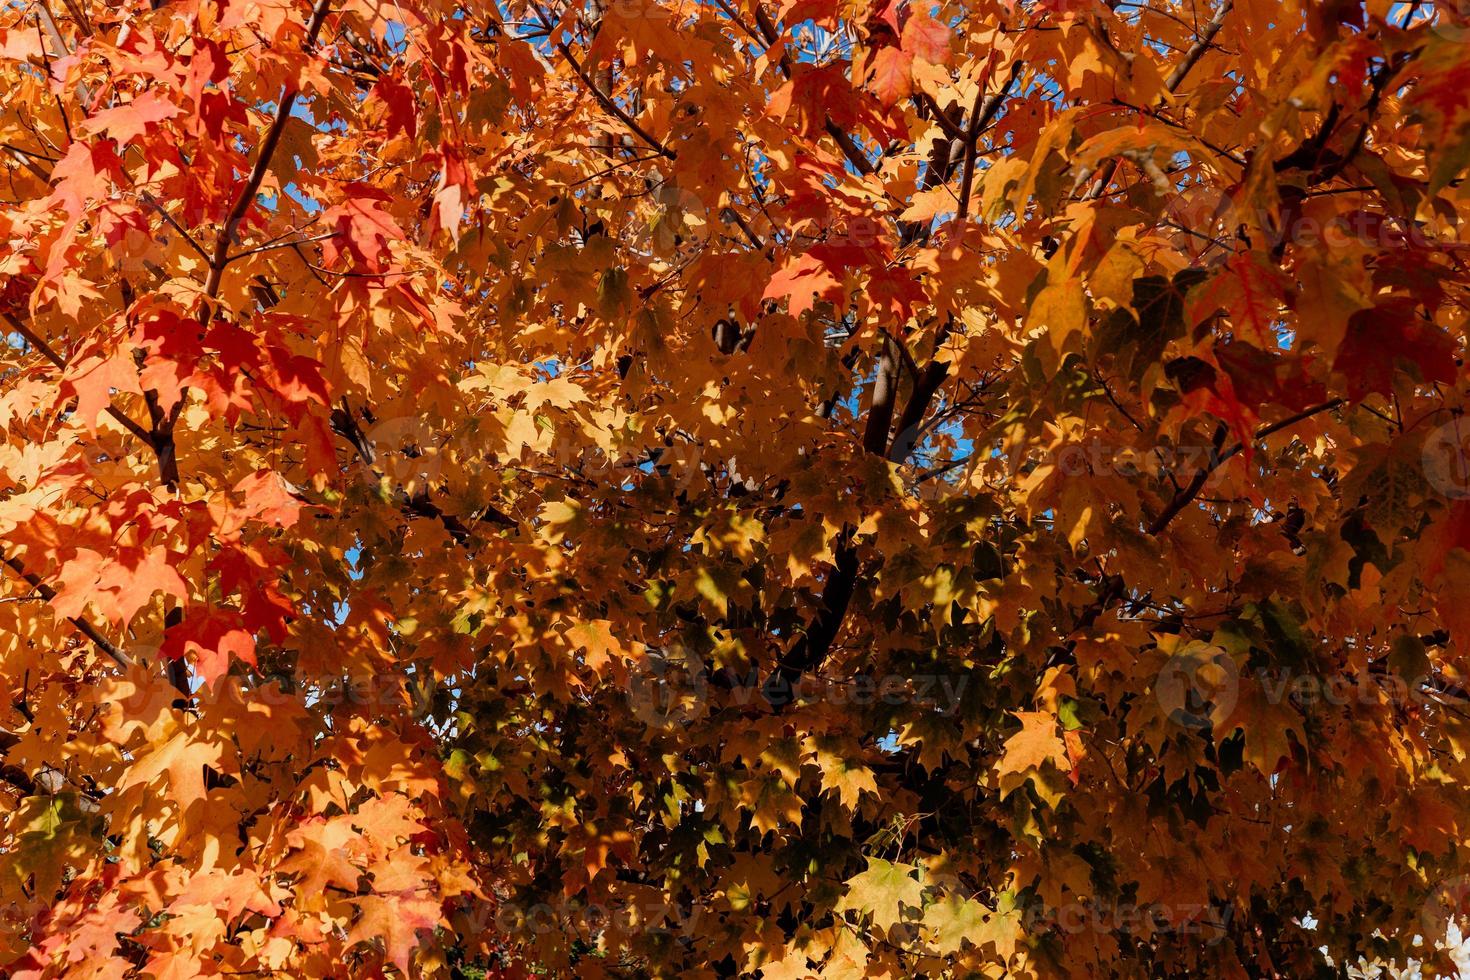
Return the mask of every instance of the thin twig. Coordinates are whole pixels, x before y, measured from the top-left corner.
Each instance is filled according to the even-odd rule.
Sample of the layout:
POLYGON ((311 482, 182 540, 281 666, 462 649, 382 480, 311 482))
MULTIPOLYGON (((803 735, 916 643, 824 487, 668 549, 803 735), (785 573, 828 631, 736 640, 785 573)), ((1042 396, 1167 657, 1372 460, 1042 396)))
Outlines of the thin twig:
MULTIPOLYGON (((1166 80, 1165 87, 1168 94, 1174 94, 1190 72, 1212 45, 1234 4, 1234 0, 1224 0, 1204 30, 1166 80)), ((1082 200, 1091 201, 1102 197, 1119 168, 1119 157, 1112 157, 1082 200)))
POLYGON ((287 242, 279 241, 268 242, 244 251, 231 255, 228 261, 232 262, 244 257, 276 249, 287 248, 295 248, 301 245, 327 240, 337 236, 339 232, 329 232, 324 234, 287 242))
POLYGON ((140 191, 140 198, 151 207, 172 227, 181 235, 187 244, 207 262, 210 262, 210 255, 193 237, 187 230, 183 228, 161 204, 148 191, 140 191))
MULTIPOLYGON (((1210 475, 1227 461, 1245 449, 1243 442, 1226 449, 1199 470, 1188 485, 1176 493, 1164 510, 1148 529, 1148 535, 1156 536, 1162 532, 1178 513, 1194 499, 1210 475)), ((1292 425, 1322 412, 1331 410, 1343 404, 1345 400, 1340 397, 1311 407, 1270 425, 1260 428, 1253 434, 1252 441, 1260 441, 1292 425)))
MULTIPOLYGON (((565 59, 572 70, 602 107, 620 121, 633 133, 660 155, 670 160, 678 159, 676 153, 646 131, 620 106, 590 78, 569 47, 563 40, 556 40, 556 47, 565 59)), ((548 31, 555 26, 538 6, 535 11, 548 31)))

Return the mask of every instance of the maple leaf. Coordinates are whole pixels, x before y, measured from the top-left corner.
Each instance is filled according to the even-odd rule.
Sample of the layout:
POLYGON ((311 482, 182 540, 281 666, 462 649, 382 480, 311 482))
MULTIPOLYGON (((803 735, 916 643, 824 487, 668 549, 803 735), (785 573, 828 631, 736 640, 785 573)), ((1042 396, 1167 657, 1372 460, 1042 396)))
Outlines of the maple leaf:
POLYGON ((295 887, 308 893, 319 893, 329 885, 354 894, 358 892, 359 880, 364 872, 353 861, 354 853, 360 854, 360 847, 350 848, 359 839, 350 819, 342 816, 330 819, 314 818, 302 823, 286 838, 294 853, 276 867, 280 873, 299 875, 295 887))
POLYGON ((400 794, 390 794, 365 801, 356 811, 352 823, 366 837, 392 848, 417 837, 424 829, 424 825, 412 815, 412 809, 408 798, 400 794))
POLYGON ((590 669, 600 675, 612 663, 613 655, 620 653, 621 645, 611 630, 614 624, 606 620, 580 623, 567 631, 567 637, 585 652, 585 662, 590 669))
POLYGON ((181 110, 160 91, 155 89, 139 95, 128 102, 96 113, 81 124, 83 131, 94 134, 102 133, 117 141, 119 145, 125 146, 145 133, 155 130, 158 122, 178 116, 181 110))
POLYGON ((1272 403, 1281 403, 1299 412, 1326 400, 1326 388, 1321 382, 1314 379, 1307 372, 1310 361, 1299 356, 1273 355, 1240 341, 1214 347, 1214 362, 1230 376, 1234 394, 1258 416, 1260 407, 1272 403))
POLYGON ((886 40, 899 37, 904 22, 910 14, 908 6, 900 0, 880 0, 869 9, 866 24, 870 37, 886 40))
POLYGON ((905 906, 917 910, 921 905, 923 887, 917 875, 917 866, 868 857, 868 868, 846 882, 846 890, 834 909, 838 914, 848 911, 855 911, 872 916, 874 925, 885 932, 897 925, 903 916, 905 906))
POLYGON ((389 138, 400 133, 412 139, 418 132, 418 114, 414 91, 395 73, 387 73, 380 76, 372 87, 370 97, 374 100, 381 102, 384 108, 384 123, 389 138))
POLYGON ((1196 322, 1203 320, 1216 309, 1228 310, 1236 337, 1263 349, 1277 347, 1281 316, 1281 296, 1285 290, 1285 277, 1255 252, 1230 257, 1220 272, 1209 281, 1190 302, 1190 318, 1196 322))
POLYGON ((230 873, 220 868, 212 868, 192 876, 185 888, 173 901, 173 907, 202 906, 222 910, 229 921, 237 919, 247 911, 270 917, 279 916, 282 911, 281 905, 270 898, 258 877, 249 873, 230 873))
POLYGON ((907 50, 892 46, 884 46, 873 52, 870 60, 867 83, 882 104, 890 107, 909 95, 912 90, 912 64, 914 55, 907 50))
POLYGON ((864 792, 876 794, 879 790, 873 771, 867 766, 851 761, 832 751, 819 740, 816 746, 816 757, 824 790, 834 791, 843 807, 851 810, 856 809, 864 792))
POLYGON ((1004 745, 1004 754, 997 767, 1002 774, 1038 769, 1049 761, 1064 771, 1071 769, 1064 744, 1057 734, 1056 717, 1047 712, 1020 711, 1014 715, 1022 724, 1021 730, 1007 738, 1004 745))
POLYGON ((789 298, 788 309, 792 316, 798 317, 812 309, 815 299, 819 298, 836 303, 843 299, 843 283, 829 271, 827 265, 819 258, 809 253, 789 259, 784 267, 772 276, 763 295, 764 299, 789 298))
POLYGON ((409 893, 385 896, 369 895, 356 900, 358 917, 347 937, 348 946, 373 941, 382 942, 388 961, 395 965, 403 976, 410 976, 410 963, 413 953, 419 947, 418 934, 436 927, 442 919, 439 903, 429 898, 409 893))
POLYGON ((439 149, 443 162, 440 182, 435 194, 432 212, 432 223, 435 228, 448 231, 456 241, 459 236, 459 227, 464 214, 466 200, 470 195, 468 170, 462 154, 457 147, 446 144, 439 149))
POLYGON ((242 507, 232 515, 241 521, 251 520, 279 528, 294 526, 303 507, 301 501, 289 492, 280 475, 268 470, 262 470, 238 480, 232 489, 234 493, 242 495, 244 499, 242 507))
POLYGON ((1245 460, 1249 464, 1253 456, 1254 434, 1256 415, 1252 408, 1237 396, 1233 374, 1216 370, 1215 365, 1197 356, 1172 360, 1165 364, 1165 374, 1178 385, 1186 405, 1193 410, 1210 412, 1228 424, 1242 447, 1245 460))
POLYGON ((77 399, 77 413, 89 429, 94 431, 97 417, 111 405, 114 391, 142 394, 137 369, 122 351, 111 354, 94 354, 78 359, 68 366, 67 375, 62 388, 63 395, 74 395, 77 399))
POLYGON ((1423 382, 1453 383, 1457 375, 1454 339, 1435 324, 1423 322, 1415 313, 1413 301, 1395 300, 1354 314, 1349 320, 1347 333, 1333 363, 1333 370, 1341 372, 1347 377, 1349 396, 1356 401, 1373 392, 1388 394, 1392 392, 1396 361, 1412 364, 1423 382))
POLYGON ((915 57, 936 64, 947 64, 951 55, 950 43, 951 33, 949 28, 926 13, 916 12, 909 17, 902 30, 902 49, 915 57))
POLYGON ((193 738, 185 732, 179 732, 162 745, 137 754, 134 764, 128 768, 118 784, 119 791, 133 787, 150 787, 159 776, 166 774, 167 795, 178 807, 180 814, 187 814, 191 808, 205 798, 205 768, 219 765, 223 752, 222 747, 213 741, 193 738))
POLYGON ((955 895, 949 895, 925 909, 923 924, 934 931, 934 946, 940 954, 950 954, 958 952, 966 940, 979 944, 986 922, 987 909, 978 902, 955 895))
POLYGON ((783 119, 794 110, 797 123, 804 132, 811 134, 822 132, 828 120, 842 128, 859 128, 886 135, 894 133, 893 125, 884 118, 882 106, 870 95, 855 86, 847 76, 846 63, 838 61, 817 68, 799 63, 793 67, 790 80, 774 92, 764 108, 766 113, 775 119, 783 119))
POLYGON ((1046 328, 1057 351, 1063 351, 1070 335, 1083 333, 1086 323, 1086 301, 1082 283, 1076 280, 1066 280, 1059 283, 1048 285, 1039 293, 1031 307, 1030 314, 1035 323, 1046 328))
POLYGON ((95 585, 98 592, 91 599, 113 622, 126 623, 159 591, 181 599, 188 599, 189 586, 173 566, 174 557, 164 547, 145 549, 118 548, 99 572, 95 585))
POLYGON ((109 896, 91 913, 68 925, 67 959, 77 963, 99 963, 107 961, 119 946, 119 937, 129 935, 143 922, 134 910, 117 906, 117 895, 109 896))
POLYGON ((406 236, 396 222, 380 205, 392 201, 391 197, 370 186, 354 184, 344 202, 325 211, 321 218, 323 224, 337 233, 335 237, 328 239, 322 248, 328 265, 335 264, 345 252, 371 272, 382 272, 386 267, 385 260, 391 253, 391 246, 404 240, 406 236))
POLYGON ((526 390, 522 407, 529 412, 534 412, 546 405, 562 409, 567 409, 586 400, 586 391, 570 379, 559 377, 543 383, 534 385, 526 390))
POLYGON ((190 656, 201 679, 211 687, 228 674, 232 661, 238 661, 249 666, 256 663, 256 642, 252 634, 241 626, 235 616, 192 616, 167 632, 159 654, 174 661, 190 656))
POLYGON ((77 555, 63 567, 61 586, 52 604, 62 616, 71 617, 80 615, 85 605, 90 603, 114 623, 125 624, 159 591, 183 599, 188 598, 188 585, 173 567, 169 553, 163 548, 118 548, 108 558, 90 549, 79 549, 77 555))
POLYGON ((85 203, 88 199, 109 197, 113 182, 122 179, 121 161, 111 143, 78 141, 72 143, 66 153, 51 170, 51 179, 56 187, 51 199, 75 219, 81 219, 85 210, 85 203))
POLYGON ((1429 182, 1431 194, 1445 186, 1470 158, 1470 139, 1466 139, 1464 121, 1470 110, 1470 72, 1460 55, 1465 27, 1453 26, 1431 40, 1423 56, 1423 65, 1416 70, 1421 73, 1421 84, 1414 87, 1414 101, 1428 118, 1435 152, 1434 165, 1429 182))

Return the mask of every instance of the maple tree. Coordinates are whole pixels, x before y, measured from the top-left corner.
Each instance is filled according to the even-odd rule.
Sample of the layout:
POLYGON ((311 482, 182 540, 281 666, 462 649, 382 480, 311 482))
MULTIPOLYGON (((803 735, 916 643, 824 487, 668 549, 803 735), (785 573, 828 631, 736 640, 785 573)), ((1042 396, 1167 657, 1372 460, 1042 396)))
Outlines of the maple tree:
POLYGON ((1342 0, 589 0, 585 3, 316 0, 17 0, 0 10, 0 372, 0 801, 0 972, 9 977, 411 976, 1314 976, 1365 959, 1453 970, 1435 942, 1470 894, 1470 477, 1466 380, 1470 23, 1464 4, 1342 0))

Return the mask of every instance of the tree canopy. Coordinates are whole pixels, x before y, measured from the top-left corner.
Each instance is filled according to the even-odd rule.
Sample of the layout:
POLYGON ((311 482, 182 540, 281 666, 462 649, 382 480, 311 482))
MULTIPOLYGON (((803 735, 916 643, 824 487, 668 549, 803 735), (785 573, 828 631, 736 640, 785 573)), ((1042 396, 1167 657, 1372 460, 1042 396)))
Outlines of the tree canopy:
POLYGON ((1470 20, 1463 4, 1344 0, 595 0, 462 4, 449 0, 12 0, 0 16, 0 747, 0 973, 15 978, 488 976, 871 977, 1307 977, 1367 958, 1452 969, 1433 945, 1470 896, 1470 402, 1465 365, 1470 139, 1470 20))

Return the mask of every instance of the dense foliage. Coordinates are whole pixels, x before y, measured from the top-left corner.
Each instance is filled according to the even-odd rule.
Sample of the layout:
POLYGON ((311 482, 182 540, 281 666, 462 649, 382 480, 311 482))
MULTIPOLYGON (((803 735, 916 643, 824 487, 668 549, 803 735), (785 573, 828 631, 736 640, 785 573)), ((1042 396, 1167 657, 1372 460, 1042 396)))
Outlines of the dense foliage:
POLYGON ((14 0, 0 9, 0 444, 0 972, 13 978, 448 975, 863 977, 1310 976, 1362 958, 1447 964, 1414 936, 1439 936, 1470 894, 1470 473, 1466 341, 1470 27, 1463 5, 1350 0, 587 0, 586 4, 328 0, 14 0))

